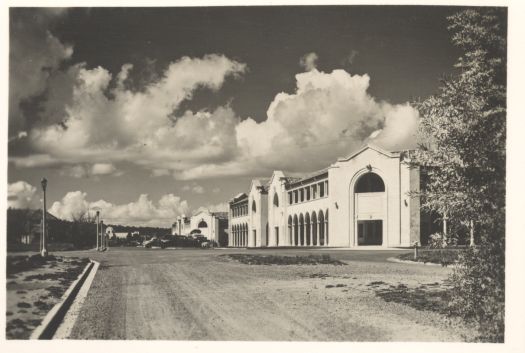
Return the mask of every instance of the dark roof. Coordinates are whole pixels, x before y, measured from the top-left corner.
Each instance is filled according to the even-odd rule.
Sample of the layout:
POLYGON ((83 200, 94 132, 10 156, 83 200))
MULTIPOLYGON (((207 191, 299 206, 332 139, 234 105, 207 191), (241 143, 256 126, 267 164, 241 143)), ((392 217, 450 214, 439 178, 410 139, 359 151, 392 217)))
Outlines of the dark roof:
POLYGON ((329 167, 316 171, 308 174, 307 174, 301 178, 293 178, 296 180, 290 181, 288 183, 287 188, 296 185, 300 184, 303 182, 309 183, 311 180, 324 175, 328 173, 328 171, 329 167))

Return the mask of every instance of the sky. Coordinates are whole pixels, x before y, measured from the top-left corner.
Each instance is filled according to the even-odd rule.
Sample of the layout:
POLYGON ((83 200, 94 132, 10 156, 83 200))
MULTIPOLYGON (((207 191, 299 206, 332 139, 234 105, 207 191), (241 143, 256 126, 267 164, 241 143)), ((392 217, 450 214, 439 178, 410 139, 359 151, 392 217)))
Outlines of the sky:
POLYGON ((40 178, 48 178, 47 209, 64 220, 99 209, 106 223, 138 225, 170 226, 180 214, 190 215, 201 208, 224 212, 231 197, 248 190, 251 178, 270 177, 273 169, 295 176, 324 168, 368 142, 391 151, 414 148, 419 115, 411 103, 437 92, 440 77, 453 72, 453 65, 460 53, 450 43, 446 17, 460 8, 429 6, 282 6, 274 7, 120 8, 10 8, 8 172, 8 207, 39 208, 42 203, 40 178))

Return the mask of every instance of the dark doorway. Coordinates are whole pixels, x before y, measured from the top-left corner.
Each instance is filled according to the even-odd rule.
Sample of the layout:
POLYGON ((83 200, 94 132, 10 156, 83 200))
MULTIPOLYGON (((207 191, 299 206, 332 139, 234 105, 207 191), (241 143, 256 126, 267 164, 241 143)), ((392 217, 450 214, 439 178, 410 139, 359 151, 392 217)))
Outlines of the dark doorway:
POLYGON ((382 220, 368 220, 366 221, 358 221, 358 245, 382 245, 383 239, 382 240, 383 230, 383 224, 382 220))

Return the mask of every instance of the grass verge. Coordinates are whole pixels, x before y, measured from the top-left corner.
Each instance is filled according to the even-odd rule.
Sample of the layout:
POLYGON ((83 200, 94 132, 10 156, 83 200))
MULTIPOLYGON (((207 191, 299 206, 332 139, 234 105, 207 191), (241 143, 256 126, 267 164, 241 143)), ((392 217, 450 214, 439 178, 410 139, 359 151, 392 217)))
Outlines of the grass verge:
POLYGON ((410 261, 426 263, 430 263, 439 264, 443 266, 448 266, 456 263, 459 257, 459 255, 462 249, 420 249, 418 252, 418 257, 415 261, 413 253, 408 253, 397 256, 398 259, 406 261, 410 261))
POLYGON ((222 255, 244 264, 253 265, 315 265, 319 264, 342 265, 346 265, 346 263, 340 261, 332 258, 328 254, 301 256, 287 256, 265 255, 237 254, 231 254, 227 255, 222 255))
POLYGON ((33 331, 40 323, 54 305, 58 303, 62 296, 73 281, 78 279, 89 259, 68 258, 51 255, 44 259, 40 255, 26 256, 13 256, 7 255, 7 278, 15 279, 7 283, 6 299, 6 339, 28 339, 33 331))

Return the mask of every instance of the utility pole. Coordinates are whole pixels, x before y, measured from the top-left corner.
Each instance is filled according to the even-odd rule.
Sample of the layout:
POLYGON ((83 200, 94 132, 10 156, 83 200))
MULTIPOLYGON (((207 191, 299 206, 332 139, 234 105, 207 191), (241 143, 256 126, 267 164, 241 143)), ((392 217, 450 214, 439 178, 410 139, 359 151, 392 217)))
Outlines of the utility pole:
POLYGON ((448 219, 447 214, 448 213, 444 212, 443 223, 443 232, 444 240, 446 243, 447 239, 447 221, 448 219))
POLYGON ((41 179, 41 184, 43 192, 43 203, 42 224, 41 245, 41 246, 40 253, 41 251, 41 256, 45 258, 48 254, 46 246, 46 196, 47 180, 45 177, 41 179))
POLYGON ((99 241, 99 221, 100 213, 97 209, 96 214, 96 248, 98 252, 100 250, 99 241))
POLYGON ((104 238, 103 234, 104 234, 103 228, 104 230, 104 223, 102 219, 100 222, 100 235, 101 251, 104 251, 105 249, 104 238))
POLYGON ((475 246, 474 231, 474 221, 472 220, 470 220, 470 227, 469 225, 470 231, 470 247, 475 246))

